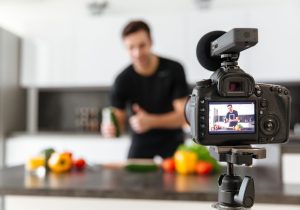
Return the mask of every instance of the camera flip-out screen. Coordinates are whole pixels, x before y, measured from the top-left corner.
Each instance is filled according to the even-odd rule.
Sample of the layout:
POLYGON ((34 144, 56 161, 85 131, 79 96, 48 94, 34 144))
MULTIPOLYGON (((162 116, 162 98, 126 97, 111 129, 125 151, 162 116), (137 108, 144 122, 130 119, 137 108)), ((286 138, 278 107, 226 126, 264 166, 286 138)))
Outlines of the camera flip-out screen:
POLYGON ((209 134, 226 134, 247 133, 255 133, 255 101, 237 102, 226 102, 209 102, 209 134))

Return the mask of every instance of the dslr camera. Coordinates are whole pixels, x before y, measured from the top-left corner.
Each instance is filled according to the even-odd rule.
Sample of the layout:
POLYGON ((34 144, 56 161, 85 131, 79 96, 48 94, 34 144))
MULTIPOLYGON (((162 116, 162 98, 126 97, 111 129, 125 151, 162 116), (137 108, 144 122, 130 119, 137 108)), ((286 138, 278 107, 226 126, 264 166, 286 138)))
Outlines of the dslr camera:
POLYGON ((256 83, 252 76, 244 72, 238 65, 238 60, 240 52, 257 44, 258 40, 258 30, 254 28, 234 28, 228 32, 220 31, 213 31, 203 36, 200 40, 197 46, 197 57, 201 65, 208 70, 214 71, 210 78, 197 82, 186 104, 185 111, 186 120, 190 124, 192 137, 195 142, 203 145, 232 146, 256 144, 283 143, 287 141, 289 136, 289 130, 291 98, 288 89, 282 86, 271 84, 256 83))

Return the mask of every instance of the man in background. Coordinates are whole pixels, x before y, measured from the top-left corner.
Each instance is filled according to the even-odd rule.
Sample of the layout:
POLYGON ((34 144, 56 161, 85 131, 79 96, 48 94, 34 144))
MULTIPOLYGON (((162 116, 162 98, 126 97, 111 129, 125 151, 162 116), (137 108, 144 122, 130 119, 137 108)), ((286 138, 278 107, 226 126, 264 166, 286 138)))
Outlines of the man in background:
POLYGON ((228 104, 227 106, 228 110, 228 114, 227 112, 225 120, 226 123, 229 122, 229 127, 235 127, 239 121, 238 112, 235 110, 233 110, 232 104, 228 104))
MULTIPOLYGON (((132 62, 132 63, 123 70, 117 77, 113 85, 110 96, 110 100, 113 111, 122 130, 124 131, 127 118, 126 108, 128 105, 131 113, 129 117, 129 124, 132 130, 132 140, 128 156, 128 158, 153 158, 156 154, 164 158, 172 156, 178 146, 183 143, 184 139, 182 128, 185 121, 184 112, 184 108, 187 96, 189 92, 183 67, 180 63, 157 55, 152 52, 152 39, 149 26, 144 21, 136 20, 128 23, 123 30, 122 35, 123 42, 132 62)), ((116 128, 111 124, 103 124, 101 129, 102 133, 105 137, 114 137, 116 134, 116 128)))

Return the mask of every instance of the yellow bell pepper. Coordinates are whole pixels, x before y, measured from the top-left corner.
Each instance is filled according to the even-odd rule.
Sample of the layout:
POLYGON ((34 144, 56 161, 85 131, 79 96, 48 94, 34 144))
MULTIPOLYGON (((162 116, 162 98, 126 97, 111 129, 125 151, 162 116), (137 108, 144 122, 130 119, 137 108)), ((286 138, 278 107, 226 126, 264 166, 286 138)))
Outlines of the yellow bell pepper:
POLYGON ((194 173, 195 171, 195 167, 197 163, 197 160, 198 158, 196 153, 190 151, 178 150, 174 155, 175 165, 176 171, 180 174, 187 174, 194 173))
POLYGON ((48 165, 51 171, 52 171, 56 173, 61 173, 69 171, 72 167, 72 159, 70 154, 66 153, 59 153, 56 152, 52 153, 48 161, 48 165))
POLYGON ((31 171, 36 169, 40 167, 44 167, 45 163, 45 158, 42 156, 35 156, 37 157, 33 157, 29 159, 26 163, 26 170, 31 171))

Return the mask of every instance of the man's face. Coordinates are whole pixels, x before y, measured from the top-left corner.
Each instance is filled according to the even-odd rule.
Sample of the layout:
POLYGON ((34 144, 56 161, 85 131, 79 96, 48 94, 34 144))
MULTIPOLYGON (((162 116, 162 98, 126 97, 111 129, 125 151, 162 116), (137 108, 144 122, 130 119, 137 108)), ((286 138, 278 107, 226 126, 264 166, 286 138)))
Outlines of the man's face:
POLYGON ((227 107, 229 112, 232 112, 233 110, 232 106, 229 106, 227 107))
POLYGON ((151 54, 151 50, 152 44, 151 40, 149 36, 144 30, 140 30, 127 36, 123 39, 125 46, 134 65, 136 65, 142 67, 146 67, 149 63, 150 58, 151 54))

